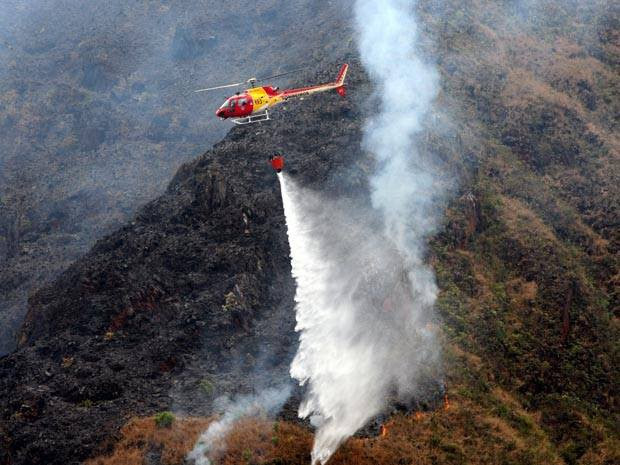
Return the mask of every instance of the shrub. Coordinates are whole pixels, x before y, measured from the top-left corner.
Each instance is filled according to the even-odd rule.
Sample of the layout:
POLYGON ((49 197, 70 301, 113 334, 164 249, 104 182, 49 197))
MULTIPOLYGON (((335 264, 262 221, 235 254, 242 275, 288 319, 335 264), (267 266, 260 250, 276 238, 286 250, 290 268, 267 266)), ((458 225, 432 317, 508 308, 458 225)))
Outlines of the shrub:
POLYGON ((79 404, 80 407, 87 408, 91 408, 93 404, 92 400, 90 399, 83 399, 79 404))
POLYGON ((174 415, 170 412, 166 411, 156 414, 154 418, 155 422, 155 424, 160 428, 168 428, 171 426, 175 419, 174 415))
POLYGON ((204 378, 199 382, 199 386, 202 392, 207 396, 212 396, 214 392, 214 385, 210 380, 209 378, 204 378))

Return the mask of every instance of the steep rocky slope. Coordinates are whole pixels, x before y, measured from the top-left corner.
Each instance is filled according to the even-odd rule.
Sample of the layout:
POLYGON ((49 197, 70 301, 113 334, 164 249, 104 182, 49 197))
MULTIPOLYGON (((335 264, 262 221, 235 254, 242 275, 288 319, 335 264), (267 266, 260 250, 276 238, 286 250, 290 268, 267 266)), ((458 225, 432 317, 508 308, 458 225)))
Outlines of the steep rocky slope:
MULTIPOLYGON (((340 40, 343 16, 341 5, 321 2, 262 0, 253 2, 250 10, 244 2, 186 1, 125 2, 116 0, 104 3, 54 0, 11 0, 0 5, 0 56, 5 64, 0 72, 0 264, 0 355, 15 347, 14 334, 25 313, 28 294, 48 281, 91 247, 95 240, 123 225, 141 205, 162 193, 178 166, 195 157, 224 135, 230 126, 212 117, 226 95, 226 91, 204 94, 192 93, 195 88, 245 80, 310 65, 339 54, 351 44, 340 40)), ((285 85, 298 76, 286 76, 273 84, 285 85)))
MULTIPOLYGON (((4 417, 3 435, 11 453, 10 463, 66 463, 67 456, 77 460, 85 458, 131 414, 170 408, 173 383, 178 386, 181 402, 205 403, 198 384, 209 375, 215 390, 250 391, 248 373, 262 354, 263 366, 286 371, 294 345, 293 286, 288 258, 288 248, 276 178, 266 159, 275 149, 285 150, 291 169, 303 172, 308 180, 340 192, 348 186, 339 181, 359 149, 359 113, 351 102, 336 95, 318 97, 308 112, 302 112, 300 103, 281 110, 270 125, 235 128, 223 142, 196 161, 180 169, 164 196, 142 208, 132 223, 97 243, 90 253, 35 296, 20 335, 20 350, 2 360, 2 385, 4 417), (340 149, 350 141, 352 149, 343 157, 340 149), (241 363, 232 373, 231 365, 241 363)), ((316 78, 328 79, 338 69, 335 64, 316 78)))
MULTIPOLYGON (((430 244, 429 259, 436 271, 441 292, 437 308, 441 318, 448 399, 447 409, 391 417, 385 437, 351 439, 334 458, 332 463, 616 463, 620 458, 618 431, 618 350, 619 196, 617 12, 612 5, 544 2, 528 10, 529 2, 421 2, 419 12, 430 38, 424 50, 437 59, 443 86, 436 110, 418 144, 443 165, 447 177, 457 179, 441 231, 430 244)), ((251 391, 256 378, 245 376, 258 365, 275 381, 285 371, 294 345, 291 280, 285 232, 276 181, 265 160, 276 148, 287 154, 287 170, 303 184, 334 196, 364 195, 372 158, 359 147, 364 116, 372 109, 371 89, 354 57, 348 99, 327 95, 289 105, 267 124, 235 129, 210 152, 181 168, 162 197, 145 206, 128 226, 98 242, 91 252, 33 298, 17 352, 0 360, 0 434, 5 463, 64 463, 114 451, 110 463, 123 463, 128 454, 166 464, 166 452, 177 429, 196 435, 195 420, 178 421, 175 427, 151 436, 152 419, 138 419, 119 429, 131 416, 145 416, 169 408, 207 416, 214 394, 251 391)), ((307 463, 312 434, 295 424, 243 423, 231 437, 225 463, 307 463)), ((305 80, 331 77, 335 62, 319 75, 304 75, 305 80)))

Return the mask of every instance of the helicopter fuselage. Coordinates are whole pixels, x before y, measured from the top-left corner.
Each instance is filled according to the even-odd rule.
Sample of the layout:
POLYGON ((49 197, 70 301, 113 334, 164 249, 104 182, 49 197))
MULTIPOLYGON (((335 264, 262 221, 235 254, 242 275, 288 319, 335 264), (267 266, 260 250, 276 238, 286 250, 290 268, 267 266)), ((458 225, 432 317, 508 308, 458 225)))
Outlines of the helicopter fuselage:
POLYGON ((336 90, 343 98, 346 94, 346 87, 344 83, 348 67, 348 65, 344 63, 335 81, 330 83, 306 87, 291 89, 280 91, 277 87, 269 86, 254 87, 238 93, 230 97, 220 106, 216 112, 216 116, 222 119, 226 119, 231 118, 235 120, 252 117, 252 115, 263 113, 269 108, 294 97, 301 97, 315 93, 331 90, 336 90))
POLYGON ((241 118, 261 112, 268 108, 284 101, 282 94, 277 88, 270 86, 262 86, 249 89, 228 98, 216 112, 216 116, 223 119, 232 118, 241 118))

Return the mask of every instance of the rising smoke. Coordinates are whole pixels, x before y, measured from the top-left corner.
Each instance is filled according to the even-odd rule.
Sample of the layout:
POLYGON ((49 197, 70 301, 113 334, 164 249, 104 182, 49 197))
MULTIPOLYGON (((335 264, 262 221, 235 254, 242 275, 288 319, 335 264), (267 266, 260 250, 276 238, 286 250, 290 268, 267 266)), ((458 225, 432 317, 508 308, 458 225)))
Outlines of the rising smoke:
POLYGON ((377 94, 381 101, 381 111, 369 120, 365 129, 365 147, 375 155, 380 167, 378 171, 372 178, 372 205, 384 213, 386 233, 395 240, 402 252, 416 262, 420 261, 424 241, 434 229, 438 215, 436 209, 437 183, 435 171, 420 155, 414 144, 414 137, 422 128, 422 121, 438 91, 438 76, 434 68, 424 63, 415 51, 418 38, 418 26, 411 10, 413 2, 406 0, 385 0, 381 1, 357 0, 356 5, 356 21, 359 34, 359 46, 362 62, 376 86, 377 94))
POLYGON ((312 454, 312 463, 325 463, 341 443, 383 410, 390 400, 409 401, 416 393, 421 371, 435 362, 438 352, 430 319, 437 292, 433 272, 424 262, 425 242, 434 230, 441 210, 437 201, 441 194, 433 167, 416 149, 415 137, 422 129, 422 121, 437 93, 437 73, 416 54, 418 31, 410 0, 357 0, 355 10, 362 61, 374 83, 381 103, 380 111, 366 123, 364 147, 375 156, 378 169, 371 179, 372 209, 329 200, 299 187, 281 174, 280 179, 291 250, 293 274, 297 283, 296 303, 297 329, 300 333, 300 346, 291 367, 291 375, 307 388, 306 396, 299 410, 300 417, 309 417, 317 429, 312 454))
POLYGON ((186 457, 187 462, 194 465, 210 465, 225 449, 223 441, 237 421, 245 417, 256 417, 270 415, 278 411, 290 395, 291 389, 289 383, 278 387, 267 388, 255 395, 241 396, 233 400, 225 396, 217 401, 216 409, 223 412, 220 418, 209 425, 208 429, 201 434, 193 449, 186 457))

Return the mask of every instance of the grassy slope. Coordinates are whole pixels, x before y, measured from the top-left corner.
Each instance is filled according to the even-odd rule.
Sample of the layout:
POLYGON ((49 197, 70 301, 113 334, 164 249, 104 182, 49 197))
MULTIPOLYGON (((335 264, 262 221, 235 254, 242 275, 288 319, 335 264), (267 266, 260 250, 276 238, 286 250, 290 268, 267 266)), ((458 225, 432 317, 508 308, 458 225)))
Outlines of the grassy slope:
POLYGON ((459 198, 449 207, 446 229, 433 241, 433 259, 442 291, 438 306, 445 323, 449 371, 452 375, 452 393, 478 405, 512 425, 524 441, 542 433, 555 457, 568 463, 604 461, 608 454, 618 454, 618 437, 613 433, 617 415, 617 376, 613 368, 618 362, 618 294, 618 190, 620 171, 616 121, 611 116, 617 114, 617 70, 612 65, 618 52, 606 38, 610 12, 592 15, 599 5, 573 9, 547 3, 502 23, 503 12, 498 6, 473 2, 466 6, 448 3, 449 19, 439 48, 444 50, 445 92, 473 136, 470 149, 479 151, 459 198), (499 393, 508 393, 513 403, 507 403, 499 393))
MULTIPOLYGON (((601 5, 575 7, 541 4, 537 10, 519 10, 509 4, 445 1, 440 6, 423 3, 420 13, 431 34, 435 34, 444 90, 439 102, 455 123, 452 144, 462 156, 450 161, 453 170, 460 172, 461 186, 447 210, 445 228, 432 240, 430 258, 436 270, 441 291, 438 307, 442 322, 449 405, 440 411, 391 418, 385 437, 348 440, 329 464, 496 463, 618 463, 620 459, 617 394, 618 336, 618 186, 617 91, 617 25, 612 11, 591 15, 601 5)), ((292 425, 255 420, 241 423, 228 440, 228 448, 219 463, 307 464, 311 433, 292 425)), ((429 135, 424 146, 440 152, 447 135, 429 135)))

